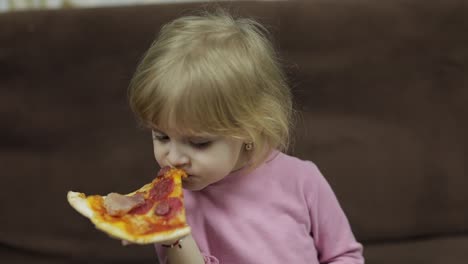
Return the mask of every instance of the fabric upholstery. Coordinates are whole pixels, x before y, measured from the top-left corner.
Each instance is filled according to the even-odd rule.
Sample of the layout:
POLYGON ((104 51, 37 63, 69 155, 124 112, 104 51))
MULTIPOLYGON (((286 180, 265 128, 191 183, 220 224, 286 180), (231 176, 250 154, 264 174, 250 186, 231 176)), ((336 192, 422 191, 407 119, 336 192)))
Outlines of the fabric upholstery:
MULTIPOLYGON (((436 1, 364 0, 346 1, 310 0, 309 1, 245 2, 225 3, 234 13, 255 18, 269 26, 292 87, 299 115, 291 153, 315 162, 332 185, 349 219, 358 240, 364 243, 368 263, 449 263, 443 256, 459 262, 468 250, 468 179, 466 175, 468 140, 468 67, 468 2, 461 0, 436 1)), ((2 191, 0 195, 0 259, 11 260, 4 263, 155 263, 153 247, 122 246, 94 228, 85 218, 77 214, 66 202, 66 191, 73 190, 89 193, 128 192, 151 180, 156 170, 149 133, 138 126, 127 104, 126 89, 139 60, 165 22, 206 5, 192 3, 92 9, 15 12, 0 15, 0 166, 2 191)))

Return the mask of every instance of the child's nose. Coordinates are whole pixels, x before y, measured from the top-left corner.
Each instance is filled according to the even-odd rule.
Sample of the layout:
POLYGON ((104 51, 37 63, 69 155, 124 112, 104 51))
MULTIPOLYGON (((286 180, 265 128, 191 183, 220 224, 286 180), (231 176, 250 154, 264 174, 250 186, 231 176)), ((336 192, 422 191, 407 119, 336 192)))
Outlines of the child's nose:
POLYGON ((172 146, 171 146, 167 155, 167 160, 170 165, 174 167, 182 167, 186 166, 189 162, 189 158, 178 146, 174 145, 172 146))

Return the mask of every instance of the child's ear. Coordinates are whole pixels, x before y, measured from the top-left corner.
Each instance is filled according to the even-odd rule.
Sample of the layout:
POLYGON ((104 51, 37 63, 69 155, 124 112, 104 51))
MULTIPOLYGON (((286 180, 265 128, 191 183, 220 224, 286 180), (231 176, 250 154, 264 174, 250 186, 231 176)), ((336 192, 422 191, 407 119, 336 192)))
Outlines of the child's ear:
POLYGON ((252 142, 245 142, 244 145, 244 149, 247 151, 251 151, 254 147, 254 143, 252 142))

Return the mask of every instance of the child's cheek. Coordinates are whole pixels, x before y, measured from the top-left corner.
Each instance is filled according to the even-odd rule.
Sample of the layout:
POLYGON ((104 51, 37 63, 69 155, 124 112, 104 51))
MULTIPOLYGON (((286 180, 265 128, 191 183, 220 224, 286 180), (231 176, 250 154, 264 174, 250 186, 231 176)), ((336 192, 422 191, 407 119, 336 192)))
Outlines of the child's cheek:
POLYGON ((153 145, 153 150, 154 156, 157 162, 161 165, 162 157, 162 153, 161 149, 156 146, 156 144, 153 145))

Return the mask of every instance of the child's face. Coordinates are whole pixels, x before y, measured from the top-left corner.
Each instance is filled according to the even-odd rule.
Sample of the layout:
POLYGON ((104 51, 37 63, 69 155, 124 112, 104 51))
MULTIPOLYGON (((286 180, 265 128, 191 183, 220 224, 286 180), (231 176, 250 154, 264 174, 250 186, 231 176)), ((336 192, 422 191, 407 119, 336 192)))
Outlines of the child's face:
POLYGON ((200 190, 211 184, 221 180, 231 172, 244 166, 246 159, 246 155, 243 150, 243 143, 241 140, 210 135, 181 135, 170 130, 162 131, 154 128, 153 133, 153 140, 154 154, 157 161, 161 168, 165 166, 171 166, 183 169, 189 174, 189 177, 183 181, 183 187, 190 190, 200 190))

